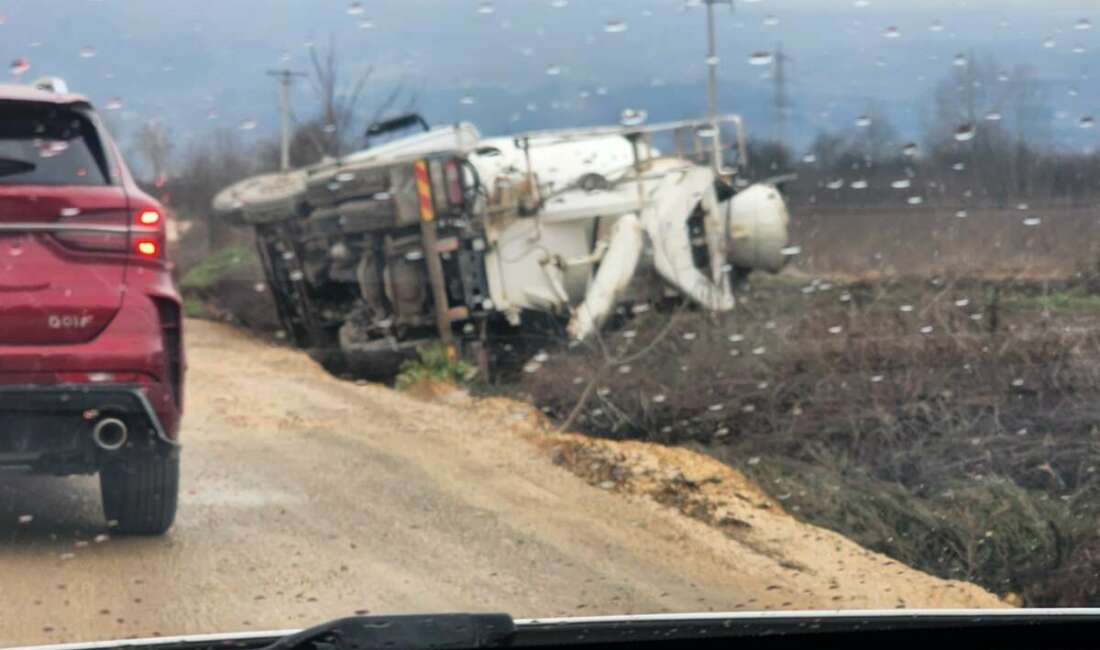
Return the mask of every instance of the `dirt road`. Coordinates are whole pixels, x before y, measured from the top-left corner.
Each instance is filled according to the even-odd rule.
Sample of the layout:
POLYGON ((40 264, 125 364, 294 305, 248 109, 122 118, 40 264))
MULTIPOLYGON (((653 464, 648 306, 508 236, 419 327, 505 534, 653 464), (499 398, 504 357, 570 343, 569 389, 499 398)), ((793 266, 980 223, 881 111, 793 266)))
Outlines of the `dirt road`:
POLYGON ((587 442, 579 438, 541 434, 518 404, 474 402, 452 394, 430 402, 371 385, 359 385, 330 378, 298 352, 264 344, 219 324, 188 322, 190 360, 181 503, 177 525, 161 539, 106 538, 95 480, 4 476, 0 486, 0 645, 170 634, 297 627, 357 611, 379 613, 498 609, 522 616, 776 608, 996 606, 1000 601, 969 584, 941 582, 862 549, 837 535, 797 523, 735 474, 684 452, 587 442), (664 480, 690 486, 693 471, 707 487, 692 494, 713 494, 725 514, 709 524, 654 496, 664 480), (633 463, 616 483, 592 472, 610 462, 633 463))

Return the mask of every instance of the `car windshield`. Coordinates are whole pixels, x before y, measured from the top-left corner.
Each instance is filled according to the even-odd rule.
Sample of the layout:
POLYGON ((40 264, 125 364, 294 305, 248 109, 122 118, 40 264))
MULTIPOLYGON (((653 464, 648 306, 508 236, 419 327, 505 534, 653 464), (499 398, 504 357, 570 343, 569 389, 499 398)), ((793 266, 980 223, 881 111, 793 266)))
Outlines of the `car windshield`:
POLYGON ((0 0, 0 46, 10 67, 0 87, 0 646, 295 629, 350 615, 504 611, 518 618, 730 612, 1100 607, 1100 271, 1100 6, 1093 0, 492 0, 150 2, 146 0, 0 0))

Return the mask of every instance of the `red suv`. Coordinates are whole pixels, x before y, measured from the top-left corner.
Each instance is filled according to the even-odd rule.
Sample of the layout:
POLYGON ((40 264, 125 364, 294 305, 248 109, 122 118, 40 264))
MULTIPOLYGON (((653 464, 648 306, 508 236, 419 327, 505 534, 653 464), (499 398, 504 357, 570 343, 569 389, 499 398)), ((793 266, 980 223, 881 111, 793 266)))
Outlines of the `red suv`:
POLYGON ((162 206, 138 187, 111 138, 87 99, 67 93, 61 81, 46 80, 34 86, 0 85, 0 468, 62 475, 99 473, 103 507, 108 523, 121 533, 162 534, 172 525, 176 510, 179 476, 179 431, 184 371, 180 301, 165 255, 165 220, 162 206))

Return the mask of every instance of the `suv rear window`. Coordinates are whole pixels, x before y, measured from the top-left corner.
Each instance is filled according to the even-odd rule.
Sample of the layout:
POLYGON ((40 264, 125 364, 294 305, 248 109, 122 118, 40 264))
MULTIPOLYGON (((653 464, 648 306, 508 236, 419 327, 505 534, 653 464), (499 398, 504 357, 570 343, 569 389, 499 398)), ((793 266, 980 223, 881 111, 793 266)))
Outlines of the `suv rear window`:
POLYGON ((104 151, 94 124, 88 116, 72 108, 23 104, 0 104, 0 185, 106 185, 110 183, 105 167, 104 151))

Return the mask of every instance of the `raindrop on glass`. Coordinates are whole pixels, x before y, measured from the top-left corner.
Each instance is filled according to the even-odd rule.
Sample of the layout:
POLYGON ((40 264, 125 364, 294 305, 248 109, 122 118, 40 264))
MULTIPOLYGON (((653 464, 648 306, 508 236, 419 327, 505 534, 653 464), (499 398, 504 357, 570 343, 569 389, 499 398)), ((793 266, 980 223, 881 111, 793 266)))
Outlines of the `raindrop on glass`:
POLYGON ((626 23, 621 20, 612 20, 605 23, 604 31, 608 33, 621 33, 627 31, 628 28, 626 23))
POLYGON ((895 26, 890 26, 883 31, 883 37, 890 39, 895 39, 900 37, 901 33, 899 29, 895 26))
POLYGON ((954 134, 955 141, 964 142, 972 140, 976 134, 976 130, 973 124, 965 124, 956 128, 954 134))
POLYGON ((771 64, 773 60, 773 56, 772 52, 760 51, 751 54, 748 61, 750 65, 758 66, 762 66, 771 64))
POLYGON ((628 127, 633 126, 637 126, 645 122, 648 113, 645 110, 628 108, 623 110, 620 116, 620 124, 628 127))

